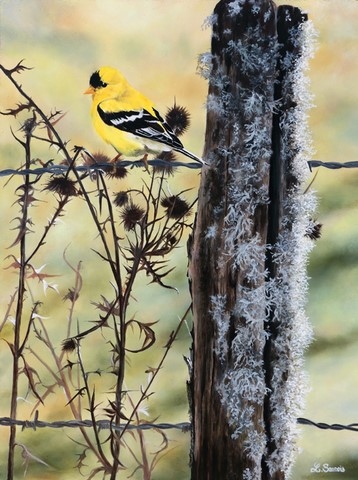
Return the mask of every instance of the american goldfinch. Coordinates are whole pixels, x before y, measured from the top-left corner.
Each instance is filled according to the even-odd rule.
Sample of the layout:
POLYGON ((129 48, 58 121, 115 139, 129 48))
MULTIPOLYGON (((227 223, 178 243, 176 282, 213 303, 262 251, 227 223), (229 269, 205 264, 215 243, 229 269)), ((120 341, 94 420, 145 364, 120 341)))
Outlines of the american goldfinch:
POLYGON ((89 88, 83 93, 92 95, 93 101, 91 111, 91 115, 94 127, 103 140, 112 145, 118 153, 124 156, 133 157, 141 156, 146 160, 148 154, 157 154, 173 150, 183 154, 195 161, 205 164, 203 160, 185 149, 170 127, 155 108, 151 101, 141 93, 132 87, 119 71, 109 66, 104 66, 92 74, 89 81, 89 88))

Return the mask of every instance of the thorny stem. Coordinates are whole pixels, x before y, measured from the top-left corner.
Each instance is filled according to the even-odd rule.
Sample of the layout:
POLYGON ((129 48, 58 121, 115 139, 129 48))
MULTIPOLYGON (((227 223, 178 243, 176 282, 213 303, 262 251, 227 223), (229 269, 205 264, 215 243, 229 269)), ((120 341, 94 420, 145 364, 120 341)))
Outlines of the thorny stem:
POLYGON ((80 291, 81 291, 82 285, 82 277, 80 271, 82 262, 80 261, 77 266, 77 268, 74 268, 67 259, 66 256, 66 251, 65 249, 63 256, 65 262, 68 266, 75 274, 75 286, 73 290, 73 298, 71 302, 68 318, 67 335, 65 336, 69 337, 70 336, 71 328, 73 320, 73 314, 76 301, 80 291))
MULTIPOLYGON (((24 191, 23 193, 22 208, 21 224, 20 228, 23 232, 20 242, 20 267, 18 279, 17 300, 15 320, 14 342, 11 348, 13 359, 12 382, 12 388, 10 406, 10 418, 15 420, 17 416, 18 378, 19 380, 19 361, 21 357, 20 347, 21 343, 20 332, 21 334, 21 322, 24 302, 26 269, 27 265, 26 258, 26 233, 28 218, 28 199, 30 184, 30 180, 29 175, 26 175, 23 187, 24 191)), ((14 476, 14 454, 16 442, 16 426, 12 424, 10 430, 8 460, 8 468, 7 479, 12 480, 14 476)), ((26 168, 29 168, 31 159, 30 154, 31 133, 27 132, 25 143, 21 142, 25 150, 26 168)))
MULTIPOLYGON (((82 379, 83 379, 87 396, 90 407, 89 410, 93 426, 93 430, 97 447, 98 452, 97 456, 105 468, 106 471, 111 471, 112 467, 105 454, 102 448, 100 439, 98 429, 96 425, 95 408, 95 403, 94 405, 95 397, 95 390, 91 396, 91 394, 88 382, 88 374, 85 370, 82 359, 79 342, 77 342, 77 357, 79 360, 80 369, 82 374, 82 379)), ((70 402, 71 404, 74 402, 70 402)))
MULTIPOLYGON (((115 273, 113 270, 114 277, 118 291, 120 293, 122 288, 121 271, 120 254, 118 246, 118 235, 115 226, 116 224, 113 211, 112 203, 109 196, 108 189, 103 177, 103 173, 99 172, 99 176, 105 193, 105 197, 107 202, 107 207, 109 212, 111 229, 114 248, 115 260, 115 273)), ((122 310, 121 299, 120 295, 119 305, 120 311, 122 310)))
MULTIPOLYGON (((106 183, 104 182, 103 175, 99 173, 100 178, 104 192, 110 219, 112 237, 114 252, 114 266, 112 261, 111 266, 118 294, 119 320, 119 329, 114 315, 114 329, 118 351, 118 370, 115 397, 116 410, 114 419, 115 425, 119 425, 121 417, 122 397, 125 372, 125 360, 126 326, 125 322, 128 299, 122 293, 122 287, 120 260, 120 255, 118 243, 118 236, 115 225, 116 225, 113 212, 112 204, 110 200, 106 183)), ((120 445, 117 439, 117 435, 112 431, 111 444, 111 449, 113 457, 113 465, 110 479, 115 480, 119 464, 119 455, 120 445)), ((132 265, 132 272, 137 273, 137 269, 132 265)))
POLYGON ((47 235, 50 231, 51 227, 55 225, 57 219, 60 215, 68 201, 68 197, 66 196, 60 200, 57 208, 53 216, 46 227, 45 228, 43 234, 40 239, 33 251, 28 257, 27 260, 27 264, 29 264, 32 258, 36 255, 38 251, 43 245, 47 235))

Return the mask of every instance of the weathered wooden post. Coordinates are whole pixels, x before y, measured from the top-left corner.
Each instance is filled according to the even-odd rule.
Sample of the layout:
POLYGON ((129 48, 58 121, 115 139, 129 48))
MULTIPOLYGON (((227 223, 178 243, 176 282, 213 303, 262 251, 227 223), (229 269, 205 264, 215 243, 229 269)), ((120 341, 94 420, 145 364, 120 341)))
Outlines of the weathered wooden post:
POLYGON ((292 465, 297 407, 300 399, 292 389, 302 389, 300 369, 303 351, 311 335, 303 311, 304 297, 297 289, 306 287, 305 266, 309 240, 306 235, 312 204, 308 205, 301 187, 304 178, 303 153, 305 146, 297 135, 304 122, 303 111, 306 106, 299 106, 295 93, 299 60, 303 49, 301 24, 307 19, 294 7, 277 8, 271 0, 220 0, 212 17, 212 49, 206 60, 209 82, 207 125, 204 156, 211 164, 211 168, 203 170, 195 229, 190 245, 189 273, 192 291, 194 320, 193 361, 191 375, 192 447, 192 480, 234 480, 285 479, 292 465), (302 322, 302 331, 298 334, 298 322, 302 322))

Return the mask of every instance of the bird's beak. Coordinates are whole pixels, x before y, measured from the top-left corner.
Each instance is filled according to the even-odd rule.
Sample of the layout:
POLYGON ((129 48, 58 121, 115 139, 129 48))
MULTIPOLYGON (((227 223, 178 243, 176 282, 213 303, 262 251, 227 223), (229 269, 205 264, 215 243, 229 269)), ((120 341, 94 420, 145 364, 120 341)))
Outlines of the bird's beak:
POLYGON ((90 87, 86 89, 83 93, 84 94, 89 94, 93 95, 95 93, 95 89, 91 86, 90 87))

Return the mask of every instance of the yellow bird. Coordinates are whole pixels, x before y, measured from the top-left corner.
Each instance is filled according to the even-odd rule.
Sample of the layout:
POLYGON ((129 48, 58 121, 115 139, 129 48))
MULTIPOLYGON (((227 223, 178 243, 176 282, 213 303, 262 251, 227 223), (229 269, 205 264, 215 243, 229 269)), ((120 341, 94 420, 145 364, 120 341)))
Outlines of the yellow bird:
POLYGON ((123 75, 117 70, 108 66, 104 66, 92 74, 89 81, 89 88, 83 93, 91 94, 93 99, 91 114, 94 128, 104 141, 112 145, 119 154, 125 157, 135 157, 142 156, 146 161, 148 154, 157 154, 173 150, 182 154, 202 164, 206 164, 203 160, 185 149, 180 141, 149 99, 130 85, 123 75))

